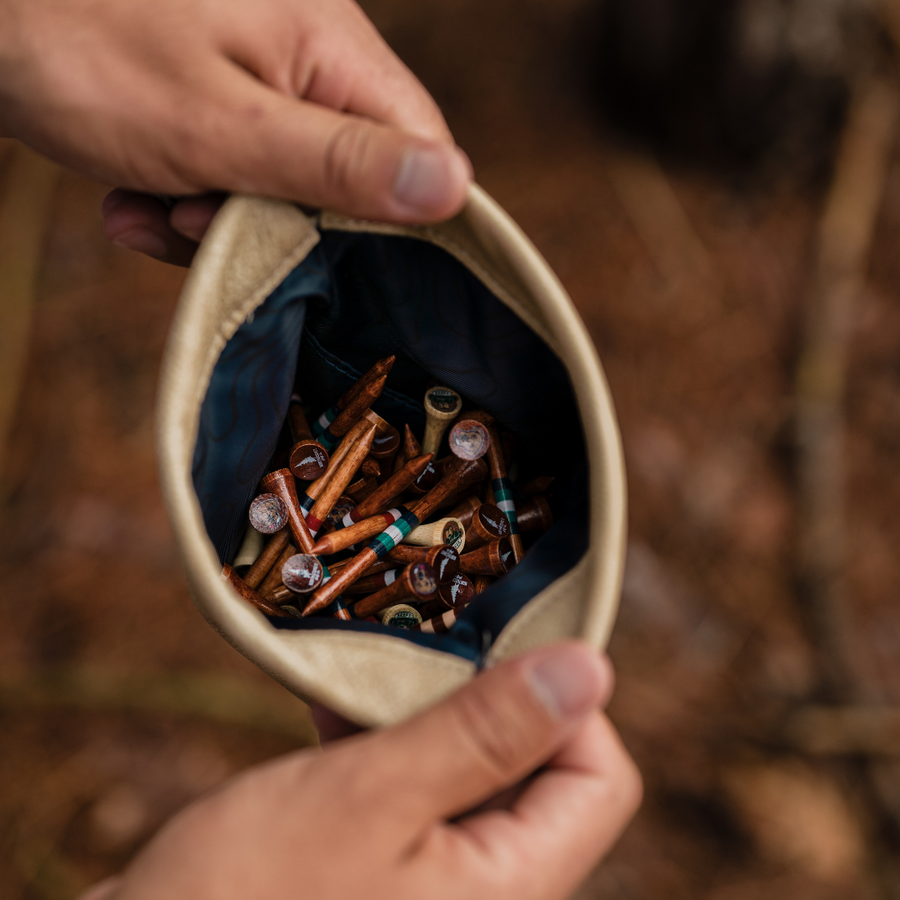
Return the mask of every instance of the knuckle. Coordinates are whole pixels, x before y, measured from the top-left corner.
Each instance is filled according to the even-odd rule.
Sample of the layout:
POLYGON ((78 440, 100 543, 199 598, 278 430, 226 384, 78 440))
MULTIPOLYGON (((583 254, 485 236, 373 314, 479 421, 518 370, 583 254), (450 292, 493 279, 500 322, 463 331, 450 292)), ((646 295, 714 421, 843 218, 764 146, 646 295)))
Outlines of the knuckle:
POLYGON ((329 189, 340 197, 346 197, 365 184, 364 174, 372 151, 373 134, 371 128, 352 120, 348 120, 340 124, 334 131, 326 144, 323 162, 324 169, 323 174, 324 183, 329 189))
POLYGON ((514 717, 503 714, 495 702, 482 694, 472 692, 458 707, 461 734, 468 743, 474 757, 492 777, 507 776, 517 768, 521 760, 524 738, 523 729, 516 726, 514 717))

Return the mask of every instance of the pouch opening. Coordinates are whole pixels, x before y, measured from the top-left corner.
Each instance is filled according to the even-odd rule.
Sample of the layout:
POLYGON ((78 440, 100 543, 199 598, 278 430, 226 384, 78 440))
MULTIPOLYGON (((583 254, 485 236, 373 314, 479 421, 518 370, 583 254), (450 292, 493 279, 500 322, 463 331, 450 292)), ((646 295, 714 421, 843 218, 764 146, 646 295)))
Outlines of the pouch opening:
POLYGON ((193 466, 193 479, 208 532, 222 562, 231 562, 247 524, 247 511, 275 450, 292 391, 297 390, 314 417, 324 410, 377 360, 391 354, 398 356, 384 393, 372 409, 400 429, 406 421, 420 438, 425 423, 421 399, 433 378, 457 391, 469 402, 483 408, 516 435, 520 480, 540 475, 554 475, 554 526, 530 548, 523 562, 471 602, 449 634, 430 635, 368 623, 316 618, 270 620, 276 628, 301 629, 341 628, 390 634, 477 661, 513 616, 538 593, 578 563, 588 547, 587 464, 580 419, 566 368, 546 344, 472 273, 448 252, 418 238, 323 230, 319 244, 234 334, 219 357, 203 404, 193 466))

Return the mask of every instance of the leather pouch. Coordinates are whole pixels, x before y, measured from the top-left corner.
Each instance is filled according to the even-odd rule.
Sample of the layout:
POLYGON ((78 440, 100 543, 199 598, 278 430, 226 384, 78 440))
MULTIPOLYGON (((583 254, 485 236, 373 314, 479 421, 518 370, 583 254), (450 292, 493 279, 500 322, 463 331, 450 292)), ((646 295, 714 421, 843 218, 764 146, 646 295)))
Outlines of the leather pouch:
POLYGON ((549 267, 509 217, 480 189, 473 186, 462 214, 436 226, 397 226, 360 221, 325 212, 311 217, 289 203, 243 196, 232 197, 217 216, 188 275, 171 329, 160 381, 157 426, 162 488, 196 606, 216 630, 237 649, 299 697, 322 703, 363 726, 394 723, 433 703, 471 678, 478 669, 552 640, 576 636, 604 647, 614 619, 622 574, 625 527, 625 487, 619 435, 608 389, 593 345, 573 305, 549 267), (317 618, 271 620, 247 604, 221 576, 223 563, 232 561, 247 523, 247 510, 271 457, 295 386, 318 415, 376 361, 392 353, 398 356, 385 391, 372 409, 395 424, 408 422, 420 436, 424 422, 420 399, 434 378, 488 411, 516 435, 519 452, 538 474, 554 474, 555 521, 518 566, 477 597, 447 634, 407 632, 373 623, 317 618))

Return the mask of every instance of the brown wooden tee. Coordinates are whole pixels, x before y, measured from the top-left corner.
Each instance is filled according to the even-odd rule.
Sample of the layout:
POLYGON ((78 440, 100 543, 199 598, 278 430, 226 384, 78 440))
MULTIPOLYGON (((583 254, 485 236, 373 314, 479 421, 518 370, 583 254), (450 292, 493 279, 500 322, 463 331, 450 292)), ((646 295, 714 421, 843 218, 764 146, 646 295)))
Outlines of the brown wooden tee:
POLYGON ((343 411, 351 401, 375 381, 382 377, 386 377, 390 372, 397 357, 392 355, 377 362, 344 394, 338 400, 336 406, 343 411))
POLYGON ((545 532, 550 528, 553 522, 553 515, 548 501, 543 496, 536 496, 516 510, 519 532, 545 532))
POLYGON ((476 595, 480 594, 496 580, 494 577, 486 575, 478 575, 474 577, 473 582, 476 595))
POLYGON ((372 564, 378 561, 377 554, 369 548, 365 548, 337 571, 332 570, 332 577, 316 591, 301 613, 303 617, 311 615, 327 607, 339 594, 363 575, 372 564))
POLYGON ((509 536, 510 532, 509 520, 499 507, 486 503, 481 505, 473 516, 470 525, 465 534, 465 548, 467 552, 471 551, 487 543, 509 536))
POLYGON ((468 529, 473 517, 474 512, 481 506, 483 501, 478 496, 471 496, 451 509, 448 515, 459 520, 463 524, 464 528, 468 529))
POLYGON ((281 572, 283 566, 290 557, 297 553, 297 549, 289 543, 282 552, 272 569, 268 574, 259 587, 258 592, 266 599, 276 587, 283 584, 281 572))
POLYGON ((395 566, 395 567, 378 573, 366 575, 345 589, 345 595, 367 595, 381 590, 393 584, 403 568, 395 566))
POLYGON ((364 387, 346 406, 340 414, 329 426, 329 431, 336 437, 342 437, 372 404, 379 398, 384 388, 387 376, 384 375, 364 387))
POLYGON ((468 575, 502 575, 508 573, 514 562, 511 544, 508 538, 502 539, 485 545, 469 553, 463 554, 460 558, 460 571, 468 575))
POLYGON ((297 479, 311 481, 319 477, 326 470, 329 459, 328 453, 322 445, 314 439, 298 395, 293 394, 288 409, 288 420, 293 440, 290 456, 289 467, 297 479))
POLYGON ((393 523, 393 518, 389 521, 385 518, 385 514, 378 514, 318 538, 313 548, 316 555, 330 555, 382 533, 387 528, 393 523))
POLYGON ((440 481, 420 500, 415 503, 411 508, 421 522, 427 521, 433 512, 440 508, 445 501, 464 488, 482 480, 487 475, 487 467, 483 459, 468 461, 460 460, 454 457, 447 464, 444 468, 444 473, 440 481))
POLYGON ((414 480, 418 478, 432 460, 431 453, 411 459, 357 506, 357 513, 361 519, 386 510, 391 504, 414 480))
POLYGON ((382 424, 386 424, 382 418, 369 409, 347 433, 332 453, 326 470, 318 479, 306 486, 305 494, 314 500, 318 499, 327 487, 334 474, 360 438, 373 424, 377 428, 382 424))
POLYGON ((369 452, 374 439, 377 425, 370 425, 368 429, 359 439, 350 450, 311 509, 308 515, 309 527, 311 531, 318 531, 334 504, 351 481, 356 471, 369 452))
POLYGON ((260 555, 250 568, 246 572, 243 579, 248 586, 254 589, 259 587, 263 580, 272 568, 289 542, 290 538, 289 530, 285 528, 273 535, 266 544, 260 555))
POLYGON ((439 615, 450 609, 462 610, 476 595, 474 585, 471 579, 463 573, 458 573, 448 583, 441 586, 435 598, 419 606, 419 611, 424 619, 429 619, 439 615))
MULTIPOLYGON (((507 477, 507 468, 504 453, 497 428, 493 425, 489 430, 491 438, 491 443, 487 455, 489 463, 491 479, 495 480, 507 477)), ((510 540, 515 561, 519 563, 525 555, 520 535, 512 534, 510 540)))
POLYGON ((346 490, 346 494, 356 502, 360 502, 370 496, 378 486, 378 482, 376 478, 363 476, 347 486, 346 490))
POLYGON ((390 425, 387 429, 377 434, 371 452, 371 457, 381 463, 381 470, 385 478, 392 472, 393 460, 401 445, 401 437, 396 428, 390 425))
POLYGON ((443 585, 449 582, 457 574, 459 567, 459 555, 455 548, 445 544, 432 547, 418 547, 405 544, 399 544, 388 553, 388 559, 407 564, 412 562, 421 561, 426 563, 432 567, 437 575, 439 584, 443 585))
POLYGON ((432 598, 437 592, 438 584, 436 575, 432 569, 424 563, 417 562, 409 565, 403 570, 394 583, 378 592, 362 599, 353 604, 351 611, 356 618, 363 618, 373 615, 387 607, 411 598, 417 601, 432 598), (423 590, 430 586, 432 590, 423 590))
POLYGON ((301 511, 294 476, 288 468, 282 468, 264 477, 261 483, 263 490, 278 494, 287 507, 289 518, 289 527, 294 540, 303 552, 308 553, 312 548, 313 540, 301 511))
POLYGON ((246 601, 265 614, 280 617, 289 617, 289 614, 267 601, 254 590, 248 586, 244 580, 234 571, 232 567, 227 564, 223 566, 222 575, 232 586, 237 593, 246 601))

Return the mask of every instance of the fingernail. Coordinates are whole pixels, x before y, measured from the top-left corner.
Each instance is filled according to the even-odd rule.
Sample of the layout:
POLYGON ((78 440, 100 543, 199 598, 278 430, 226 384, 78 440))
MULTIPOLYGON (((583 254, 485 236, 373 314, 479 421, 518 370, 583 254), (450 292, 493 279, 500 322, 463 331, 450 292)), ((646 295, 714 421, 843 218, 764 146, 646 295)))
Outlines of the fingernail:
POLYGON ((583 715, 597 706, 601 698, 603 674, 598 658, 587 648, 568 646, 549 653, 533 666, 527 674, 533 693, 553 718, 562 719, 583 715))
POLYGON ((164 240, 156 234, 145 229, 134 228, 126 231, 121 234, 111 238, 112 243, 119 247, 148 255, 154 258, 161 259, 167 255, 168 248, 164 240))
POLYGON ((445 207, 450 199, 450 194, 457 189, 453 169, 457 167, 465 169, 464 160, 449 147, 420 147, 410 147, 405 153, 398 168, 393 189, 395 200, 414 211, 428 212, 445 207))

